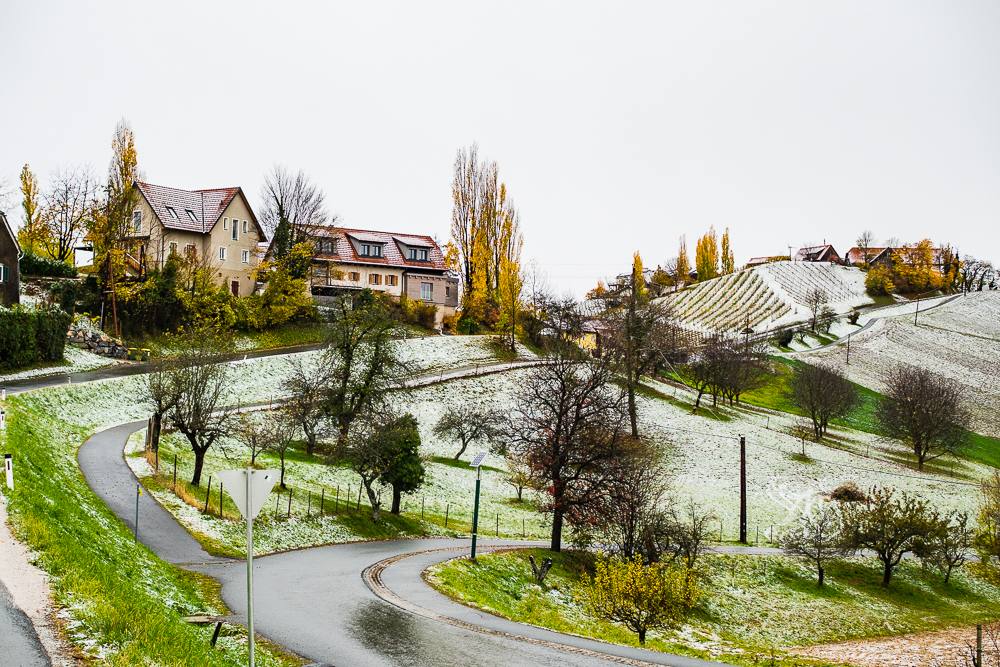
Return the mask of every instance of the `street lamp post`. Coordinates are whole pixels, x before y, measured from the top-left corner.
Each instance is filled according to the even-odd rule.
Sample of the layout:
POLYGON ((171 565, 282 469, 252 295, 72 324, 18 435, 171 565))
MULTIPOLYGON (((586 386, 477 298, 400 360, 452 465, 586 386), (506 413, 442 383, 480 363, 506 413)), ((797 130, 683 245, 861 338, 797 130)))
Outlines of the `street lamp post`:
POLYGON ((475 467, 477 471, 477 475, 475 493, 474 512, 472 530, 471 560, 475 563, 476 557, 477 536, 478 524, 478 517, 481 481, 481 469, 482 463, 487 453, 485 452, 479 452, 470 464, 470 467, 475 467))

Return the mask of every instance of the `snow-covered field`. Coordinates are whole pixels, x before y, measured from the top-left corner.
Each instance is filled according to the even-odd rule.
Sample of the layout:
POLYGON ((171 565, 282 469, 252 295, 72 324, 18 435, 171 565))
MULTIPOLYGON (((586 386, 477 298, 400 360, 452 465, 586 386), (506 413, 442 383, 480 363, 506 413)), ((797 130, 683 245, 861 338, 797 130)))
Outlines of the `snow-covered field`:
POLYGON ((975 430, 994 437, 1000 437, 1000 363, 1000 293, 981 292, 962 297, 918 315, 918 326, 913 325, 914 303, 906 304, 879 311, 880 317, 869 329, 852 337, 850 365, 845 365, 846 357, 843 346, 810 353, 801 358, 812 363, 823 361, 843 367, 852 381, 878 391, 885 389, 879 377, 886 370, 900 364, 917 365, 953 379, 966 388, 968 406, 975 416, 975 430))
POLYGON ((64 351, 65 364, 61 364, 0 375, 0 382, 58 374, 68 374, 82 372, 115 365, 122 363, 120 360, 104 357, 68 344, 64 351))

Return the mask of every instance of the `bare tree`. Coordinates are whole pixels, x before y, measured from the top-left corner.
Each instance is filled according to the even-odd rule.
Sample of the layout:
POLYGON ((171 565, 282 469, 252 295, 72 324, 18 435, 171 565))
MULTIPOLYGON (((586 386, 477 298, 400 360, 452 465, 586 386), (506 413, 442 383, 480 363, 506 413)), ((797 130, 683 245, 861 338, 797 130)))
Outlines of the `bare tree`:
POLYGON ((810 322, 811 331, 816 332, 817 324, 819 320, 821 311, 828 302, 828 296, 826 292, 819 288, 813 288, 806 296, 805 304, 811 313, 810 322))
POLYGON ((971 415, 963 406, 962 387, 956 382, 924 368, 901 365, 886 372, 882 379, 886 388, 876 407, 875 419, 883 435, 907 442, 917 458, 919 469, 923 470, 924 463, 946 454, 958 455, 968 443, 971 415))
POLYGON ((991 262, 984 260, 978 260, 969 255, 966 255, 960 266, 959 275, 961 288, 966 292, 977 291, 982 291, 985 287, 988 289, 993 280, 994 270, 991 262))
POLYGON ((852 384, 839 369, 826 365, 801 364, 795 367, 789 381, 786 396, 791 403, 811 417, 815 437, 818 441, 823 437, 831 420, 848 415, 859 405, 860 395, 856 385, 852 384))
POLYGON ((648 561, 655 562, 665 557, 671 562, 682 562, 689 570, 694 568, 699 557, 707 551, 710 525, 716 519, 712 513, 704 511, 692 500, 683 507, 668 501, 666 511, 658 513, 643 536, 643 551, 648 561))
MULTIPOLYGON (((249 465, 253 466, 261 454, 276 452, 280 447, 281 471, 280 485, 284 489, 284 454, 292 437, 293 423, 281 409, 272 408, 259 412, 242 413, 237 418, 237 422, 233 431, 235 439, 250 452, 249 465)), ((231 453, 227 452, 227 458, 234 458, 231 453)))
POLYGON ((501 416, 495 411, 480 404, 470 404, 466 403, 456 406, 449 406, 433 429, 434 435, 440 438, 460 441, 461 447, 453 458, 456 462, 471 443, 492 443, 497 440, 501 432, 499 425, 501 416))
POLYGON ((881 487, 872 489, 867 503, 846 503, 841 506, 841 531, 844 547, 851 550, 868 549, 874 552, 883 565, 883 586, 889 586, 893 572, 905 553, 913 550, 922 538, 929 534, 939 519, 937 514, 928 507, 925 500, 910 496, 903 491, 897 498, 895 489, 881 487))
POLYGON ((318 440, 328 434, 328 421, 322 407, 326 390, 332 379, 330 356, 321 355, 317 358, 293 357, 289 362, 289 372, 281 387, 290 395, 285 409, 289 417, 304 433, 307 453, 313 455, 318 440))
POLYGON ((89 166, 63 168, 53 173, 51 186, 45 197, 46 204, 43 216, 52 242, 46 246, 51 257, 58 261, 72 260, 74 249, 82 238, 95 214, 95 209, 98 205, 100 185, 89 166))
POLYGON ((817 512, 803 515, 795 526, 782 536, 782 547, 786 555, 801 557, 815 567, 818 577, 818 587, 822 588, 824 584, 824 564, 829 560, 843 557, 850 554, 850 548, 846 546, 841 536, 841 524, 839 514, 835 508, 828 504, 822 504, 817 512))
POLYGON ((225 354, 231 350, 231 340, 225 334, 203 327, 188 332, 184 335, 172 382, 175 392, 169 414, 171 421, 188 440, 195 455, 195 466, 191 484, 199 487, 205 454, 218 440, 228 432, 232 408, 226 405, 228 382, 228 364, 222 362, 225 354))
POLYGON ((628 418, 623 393, 612 384, 613 370, 609 364, 595 361, 582 361, 559 354, 547 364, 533 370, 516 397, 512 411, 510 429, 507 435, 510 451, 527 459, 537 479, 546 481, 549 498, 548 508, 553 514, 551 550, 560 551, 564 521, 592 503, 606 491, 614 475, 614 464, 630 444, 624 433, 628 418))
POLYGON ((276 235, 285 234, 287 238, 282 239, 282 254, 296 244, 306 240, 312 228, 337 224, 338 216, 330 214, 326 208, 325 195, 301 169, 294 175, 283 165, 275 164, 265 176, 260 194, 261 204, 258 215, 262 227, 270 239, 274 239, 276 235))
POLYGON ((523 457, 508 453, 505 458, 508 470, 503 481, 514 488, 517 494, 517 502, 523 502, 523 493, 526 488, 533 488, 535 485, 532 470, 527 460, 523 457))
POLYGON ((175 405, 179 393, 176 384, 176 378, 175 374, 177 363, 176 359, 166 358, 154 360, 151 364, 152 370, 147 375, 147 385, 146 402, 153 408, 150 422, 149 445, 152 451, 157 451, 162 427, 163 417, 169 413, 175 405))
POLYGON ((865 230, 857 237, 856 242, 857 248, 861 251, 863 264, 867 265, 870 260, 871 253, 870 251, 874 243, 874 234, 869 230, 865 230))

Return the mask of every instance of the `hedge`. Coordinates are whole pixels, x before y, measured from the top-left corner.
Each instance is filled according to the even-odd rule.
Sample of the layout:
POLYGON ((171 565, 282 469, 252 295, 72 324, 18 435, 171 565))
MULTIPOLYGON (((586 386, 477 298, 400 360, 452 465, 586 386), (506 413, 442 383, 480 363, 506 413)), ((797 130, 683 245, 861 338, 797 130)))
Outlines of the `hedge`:
POLYGON ((61 361, 63 358, 68 330, 73 318, 69 314, 56 307, 46 308, 28 309, 21 306, 15 306, 9 309, 0 307, 0 370, 11 370, 41 362, 61 361))
POLYGON ((75 267, 67 263, 40 256, 29 251, 24 253, 19 266, 21 275, 30 276, 71 277, 76 277, 77 271, 75 267))

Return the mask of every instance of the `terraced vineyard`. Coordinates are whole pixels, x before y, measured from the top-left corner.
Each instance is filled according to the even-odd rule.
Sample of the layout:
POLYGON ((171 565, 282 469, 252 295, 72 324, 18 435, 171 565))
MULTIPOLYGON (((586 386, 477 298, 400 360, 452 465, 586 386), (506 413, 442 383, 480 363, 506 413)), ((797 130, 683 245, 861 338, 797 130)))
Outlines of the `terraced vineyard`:
POLYGON ((664 297, 664 301, 672 307, 677 318, 685 325, 701 331, 715 331, 736 330, 748 327, 757 331, 807 320, 809 312, 805 305, 809 294, 817 288, 825 292, 830 306, 838 313, 848 312, 851 308, 871 302, 864 291, 864 275, 857 269, 817 263, 797 262, 778 262, 744 270, 695 285, 678 293, 664 297))

